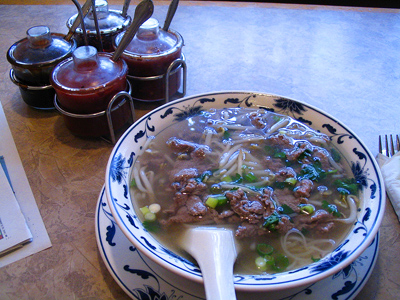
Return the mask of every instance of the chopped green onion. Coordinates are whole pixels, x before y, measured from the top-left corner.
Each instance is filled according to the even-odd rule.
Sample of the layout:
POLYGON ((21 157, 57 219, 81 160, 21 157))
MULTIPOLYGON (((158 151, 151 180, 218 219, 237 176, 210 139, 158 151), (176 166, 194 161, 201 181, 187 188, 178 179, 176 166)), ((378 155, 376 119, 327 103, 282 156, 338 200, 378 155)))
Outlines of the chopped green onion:
POLYGON ((150 210, 148 206, 143 206, 145 207, 140 208, 141 213, 142 211, 143 216, 145 216, 148 212, 149 214, 150 210))
POLYGON ((260 256, 271 255, 273 253, 274 249, 271 245, 267 244, 258 244, 256 248, 257 252, 260 256))
POLYGON ((210 197, 212 196, 208 197, 205 203, 208 207, 212 208, 216 208, 218 204, 219 201, 218 200, 216 197, 210 197))
POLYGON ((315 212, 315 207, 311 204, 301 204, 299 205, 300 211, 301 213, 310 215, 311 214, 315 212))
POLYGON ((290 185, 295 185, 297 183, 297 179, 293 177, 288 177, 290 178, 286 178, 284 182, 290 185))
POLYGON ((151 212, 155 214, 156 214, 161 210, 161 206, 157 203, 152 203, 154 204, 149 205, 149 207, 148 207, 150 211, 151 212))
POLYGON ((255 176, 253 172, 250 172, 243 175, 244 182, 245 181, 251 183, 256 182, 258 180, 256 176, 255 176))
POLYGON ((146 213, 144 216, 145 220, 146 220, 151 222, 156 220, 156 215, 154 213, 150 212, 146 213))
POLYGON ((227 175, 225 177, 224 175, 221 179, 221 181, 228 182, 232 182, 233 181, 231 176, 227 175))
POLYGON ((262 271, 266 271, 267 269, 267 262, 265 258, 261 256, 260 256, 255 259, 255 263, 258 270, 262 271))

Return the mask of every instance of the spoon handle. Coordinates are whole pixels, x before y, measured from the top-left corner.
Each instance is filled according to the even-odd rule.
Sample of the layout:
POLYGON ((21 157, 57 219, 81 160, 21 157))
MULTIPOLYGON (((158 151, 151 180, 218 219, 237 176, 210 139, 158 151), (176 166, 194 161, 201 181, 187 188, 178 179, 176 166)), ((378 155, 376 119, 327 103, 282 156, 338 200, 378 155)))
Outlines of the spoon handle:
POLYGON ((169 27, 177 9, 179 2, 179 0, 172 0, 172 1, 169 6, 166 19, 164 24, 163 29, 164 31, 168 31, 169 27))
POLYGON ((188 243, 186 250, 195 258, 201 269, 205 287, 206 297, 207 300, 235 300, 236 298, 233 280, 233 266, 237 256, 233 236, 230 231, 222 229, 209 229, 195 228, 189 233, 187 241, 188 243))
POLYGON ((126 18, 127 16, 127 11, 128 11, 131 0, 125 0, 123 5, 122 14, 121 13, 122 17, 126 18))
POLYGON ((138 4, 135 10, 134 18, 131 24, 123 36, 117 48, 112 57, 112 61, 117 61, 125 49, 131 41, 139 28, 144 22, 152 16, 154 9, 154 5, 152 0, 144 0, 138 4))
POLYGON ((83 19, 87 14, 89 11, 92 4, 92 2, 91 0, 87 0, 84 4, 81 9, 82 11, 82 15, 78 14, 64 39, 68 41, 71 39, 77 28, 81 23, 81 15, 83 19))

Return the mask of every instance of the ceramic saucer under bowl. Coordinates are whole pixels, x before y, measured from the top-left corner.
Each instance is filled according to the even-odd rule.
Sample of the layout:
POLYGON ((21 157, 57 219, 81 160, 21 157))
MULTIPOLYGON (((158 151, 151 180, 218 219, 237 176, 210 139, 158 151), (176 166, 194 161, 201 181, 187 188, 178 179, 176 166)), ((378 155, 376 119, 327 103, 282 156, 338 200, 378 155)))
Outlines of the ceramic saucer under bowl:
MULTIPOLYGON (((141 300, 148 299, 184 300, 206 299, 203 287, 199 284, 180 277, 164 269, 139 252, 128 240, 117 225, 110 211, 104 187, 99 197, 96 213, 96 237, 100 253, 107 268, 117 283, 132 299, 141 300)), ((238 292, 236 297, 240 300, 302 300, 339 299, 337 300, 353 299, 361 290, 367 281, 374 267, 378 254, 379 232, 373 241, 365 251, 351 264, 339 272, 320 281, 306 287, 300 291, 296 290, 292 295, 281 298, 276 293, 250 293, 238 292)))

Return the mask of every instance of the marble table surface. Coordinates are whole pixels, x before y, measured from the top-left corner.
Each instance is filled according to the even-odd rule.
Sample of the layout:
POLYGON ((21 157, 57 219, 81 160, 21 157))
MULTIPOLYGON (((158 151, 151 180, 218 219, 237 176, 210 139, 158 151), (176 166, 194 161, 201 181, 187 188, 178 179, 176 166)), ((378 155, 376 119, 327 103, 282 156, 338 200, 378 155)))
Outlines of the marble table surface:
MULTIPOLYGON (((378 138, 380 134, 399 133, 400 97, 400 10, 363 8, 274 4, 242 2, 182 1, 171 26, 183 35, 185 42, 184 51, 188 67, 187 82, 187 95, 218 91, 239 90, 271 93, 303 101, 322 109, 340 120, 355 132, 375 156, 378 151, 378 138)), ((7 49, 15 42, 25 37, 26 29, 36 25, 48 25, 52 32, 67 33, 66 20, 75 13, 74 5, 0 5, 0 99, 33 193, 52 242, 52 247, 0 269, 0 299, 129 299, 107 270, 97 248, 94 223, 97 200, 103 184, 107 160, 113 146, 102 139, 84 139, 76 137, 67 130, 60 115, 55 111, 41 111, 30 108, 22 100, 18 88, 9 79, 10 64, 6 60, 7 49)), ((400 251, 400 225, 391 205, 387 201, 386 212, 380 231, 379 257, 370 278, 356 299, 396 299, 400 293, 400 262, 398 258, 400 251)), ((169 2, 156 2, 154 16, 163 23, 169 2)), ((132 1, 129 12, 132 16, 137 1, 132 1)), ((146 110, 136 110, 138 115, 144 114, 146 110)))

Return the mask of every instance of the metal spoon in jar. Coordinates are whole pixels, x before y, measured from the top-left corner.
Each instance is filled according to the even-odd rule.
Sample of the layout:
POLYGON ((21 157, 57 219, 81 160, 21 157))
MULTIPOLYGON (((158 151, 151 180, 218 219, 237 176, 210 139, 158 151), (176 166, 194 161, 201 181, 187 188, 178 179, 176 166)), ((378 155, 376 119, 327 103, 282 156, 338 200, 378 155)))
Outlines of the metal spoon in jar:
POLYGON ((167 14, 163 28, 164 31, 168 31, 169 27, 177 9, 179 2, 179 0, 172 0, 172 1, 169 6, 167 14))
POLYGON ((154 5, 152 0, 144 0, 138 4, 135 10, 134 18, 131 24, 123 36, 117 48, 112 57, 112 61, 117 61, 125 49, 131 41, 139 28, 144 22, 152 16, 154 9, 154 5))
POLYGON ((234 239, 233 230, 228 228, 201 226, 185 225, 187 229, 179 242, 180 246, 191 255, 195 258, 202 272, 207 300, 235 300, 236 298, 233 280, 233 268, 237 255, 237 248, 234 239))

